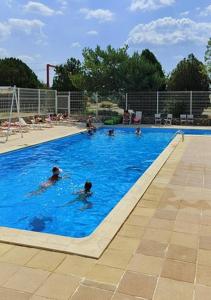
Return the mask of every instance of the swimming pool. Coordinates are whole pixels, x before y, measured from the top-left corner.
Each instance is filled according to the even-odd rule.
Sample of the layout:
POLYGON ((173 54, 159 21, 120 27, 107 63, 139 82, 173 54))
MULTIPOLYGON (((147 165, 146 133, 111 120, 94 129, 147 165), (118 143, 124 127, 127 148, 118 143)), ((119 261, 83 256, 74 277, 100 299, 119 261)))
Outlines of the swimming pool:
MULTIPOLYGON (((102 128, 92 136, 85 134, 79 134, 20 150, 0 155, 0 174, 1 178, 0 185, 1 200, 0 207, 0 226, 49 233, 71 237, 80 238, 90 235, 134 184, 169 143, 177 130, 173 129, 154 129, 144 128, 141 137, 136 136, 131 128, 120 128, 115 130, 115 137, 110 137, 106 135, 108 129, 102 128), (60 181, 39 195, 29 196, 30 192, 34 190, 51 175, 51 168, 57 164, 70 177, 60 181), (83 205, 82 201, 77 201, 67 206, 63 206, 68 202, 76 199, 74 192, 82 188, 85 180, 90 180, 93 184, 93 195, 89 199, 91 209, 81 210, 83 205)), ((185 130, 186 134, 210 134, 210 131, 185 130)))

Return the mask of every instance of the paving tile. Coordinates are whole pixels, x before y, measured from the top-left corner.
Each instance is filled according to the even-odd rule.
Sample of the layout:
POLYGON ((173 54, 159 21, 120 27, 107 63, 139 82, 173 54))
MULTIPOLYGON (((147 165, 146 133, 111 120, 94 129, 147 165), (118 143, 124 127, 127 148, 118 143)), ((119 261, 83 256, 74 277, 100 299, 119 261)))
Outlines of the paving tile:
POLYGON ((78 256, 74 255, 75 256, 69 255, 68 255, 65 259, 54 272, 68 275, 74 275, 83 277, 91 270, 97 260, 93 259, 78 256))
POLYGON ((196 215, 192 214, 179 211, 177 215, 176 220, 178 222, 180 221, 189 223, 194 224, 199 224, 200 222, 200 215, 196 215))
POLYGON ((31 295, 31 294, 21 292, 5 288, 1 287, 0 288, 0 299, 3 300, 29 300, 31 295))
POLYGON ((41 250, 39 250, 34 248, 30 248, 18 246, 14 246, 16 247, 13 247, 3 255, 1 256, 0 257, 0 261, 5 262, 12 263, 20 265, 24 265, 36 254, 41 250))
POLYGON ((166 249, 167 249, 167 244, 165 243, 161 243, 156 241, 146 240, 143 239, 140 244, 137 250, 137 253, 142 253, 143 255, 152 256, 160 257, 164 257, 166 249))
POLYGON ((86 275, 86 279, 94 281, 101 282, 109 284, 117 285, 121 278, 124 272, 124 270, 110 267, 111 266, 106 266, 98 264, 92 268, 92 270, 86 275))
POLYGON ((194 300, 210 300, 211 298, 211 287, 204 286, 200 285, 196 285, 195 290, 195 296, 194 300))
POLYGON ((186 282, 193 283, 195 278, 196 266, 195 264, 178 261, 167 259, 164 264, 163 269, 161 275, 163 277, 179 281, 184 281, 186 282))
POLYGON ((171 259, 188 262, 192 263, 196 263, 197 253, 196 249, 184 247, 184 246, 177 245, 171 244, 168 249, 166 257, 171 259))
POLYGON ((81 285, 74 295, 71 298, 71 300, 100 300, 110 300, 113 294, 113 292, 109 291, 101 290, 103 289, 98 289, 81 285))
POLYGON ((154 217, 157 218, 169 220, 175 220, 177 215, 177 210, 173 211, 174 210, 159 209, 155 212, 154 217))
POLYGON ((117 291, 120 293, 127 294, 148 299, 152 299, 153 294, 156 286, 157 278, 153 276, 150 276, 139 273, 135 273, 128 271, 127 271, 123 277, 122 281, 121 281, 117 291))
POLYGON ((138 298, 134 296, 129 295, 120 293, 117 292, 117 294, 116 292, 112 298, 112 300, 139 300, 144 299, 139 297, 138 298))
POLYGON ((207 250, 211 250, 211 236, 201 236, 199 242, 199 248, 202 249, 207 250))
POLYGON ((150 208, 146 208, 138 206, 133 210, 132 214, 140 216, 144 216, 149 217, 153 216, 155 212, 155 209, 150 208))
POLYGON ((145 227, 147 226, 151 218, 150 217, 146 217, 134 215, 130 215, 126 222, 126 224, 131 225, 133 225, 145 227))
POLYGON ((111 249, 121 250, 123 249, 124 251, 133 253, 137 248, 140 242, 140 239, 131 238, 127 237, 116 236, 110 244, 109 247, 111 249))
POLYGON ((42 250, 34 256, 32 258, 27 264, 27 266, 34 268, 38 268, 43 270, 52 271, 63 261, 66 255, 65 254, 51 251, 48 251, 42 250))
POLYGON ((170 240, 172 233, 172 232, 167 230, 163 230, 157 229, 159 230, 152 228, 146 228, 145 232, 143 236, 143 239, 157 241, 163 243, 168 243, 170 240))
POLYGON ((8 251, 14 247, 14 245, 7 244, 3 243, 0 243, 0 256, 4 254, 8 251))
POLYGON ((127 269, 134 272, 138 272, 151 275, 158 275, 160 274, 163 263, 164 260, 162 258, 150 256, 146 256, 141 254, 135 254, 131 260, 127 269))
POLYGON ((202 265, 210 266, 211 268, 211 251, 207 250, 199 249, 198 254, 198 263, 202 265))
POLYGON ((124 224, 120 231, 119 230, 118 236, 123 236, 135 238, 141 238, 143 235, 145 230, 144 226, 143 228, 139 226, 131 225, 124 224))
POLYGON ((185 233, 173 232, 172 234, 171 241, 170 243, 183 246, 189 248, 194 248, 194 249, 198 248, 198 236, 196 235, 189 234, 185 233))
POLYGON ((170 220, 161 219, 157 218, 152 218, 149 224, 149 227, 157 229, 172 230, 174 226, 174 221, 170 220))
POLYGON ((203 214, 201 219, 201 223, 202 225, 206 225, 211 226, 211 216, 207 216, 203 214))
POLYGON ((30 300, 54 300, 52 297, 51 299, 49 298, 43 297, 34 295, 31 297, 30 296, 30 300))
POLYGON ((197 277, 197 283, 204 285, 211 286, 211 268, 210 266, 198 265, 197 270, 197 274, 196 279, 197 277))
POLYGON ((120 251, 113 249, 108 249, 103 253, 102 257, 98 260, 98 264, 106 265, 117 268, 124 269, 126 268, 132 256, 132 254, 127 252, 121 252, 120 254, 120 251))
POLYGON ((143 197, 138 204, 138 206, 139 206, 147 208, 157 208, 158 204, 158 201, 148 200, 146 199, 145 201, 144 197, 143 197))
POLYGON ((5 262, 0 262, 0 285, 2 285, 9 280, 10 277, 17 272, 20 268, 20 266, 12 264, 4 263, 5 262))
POLYGON ((18 290, 31 293, 34 293, 37 288, 44 282, 49 275, 49 272, 37 269, 33 269, 24 267, 21 267, 3 286, 7 288, 15 289, 18 290))
POLYGON ((35 295, 43 296, 47 298, 51 298, 61 300, 66 300, 70 298, 78 287, 80 280, 79 278, 71 276, 59 274, 54 273, 48 278, 40 288, 36 291, 35 295))
POLYGON ((181 221, 176 221, 174 227, 174 229, 173 230, 177 232, 181 232, 191 234, 199 234, 199 225, 197 224, 191 224, 190 226, 190 223, 181 221))
POLYGON ((206 236, 210 237, 211 235, 211 226, 203 225, 201 225, 200 228, 200 236, 206 236))
POLYGON ((194 285, 192 284, 180 281, 171 280, 166 278, 160 278, 158 282, 158 283, 153 300, 193 300, 193 295, 194 285))

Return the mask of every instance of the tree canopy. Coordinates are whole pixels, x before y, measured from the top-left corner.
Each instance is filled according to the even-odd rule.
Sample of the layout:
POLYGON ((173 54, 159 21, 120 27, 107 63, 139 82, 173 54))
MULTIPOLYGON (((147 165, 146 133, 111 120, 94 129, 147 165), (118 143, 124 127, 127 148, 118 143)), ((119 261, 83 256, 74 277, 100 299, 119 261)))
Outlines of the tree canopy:
POLYGON ((208 74, 210 81, 211 84, 211 37, 208 42, 205 54, 205 63, 208 74))
POLYGON ((20 59, 12 58, 13 57, 9 58, 0 59, 0 85, 5 86, 12 86, 16 85, 18 87, 37 88, 42 86, 41 82, 38 79, 35 73, 23 62, 20 59))
POLYGON ((127 53, 128 49, 127 45, 121 48, 115 49, 110 45, 104 50, 97 46, 94 50, 90 48, 85 48, 82 53, 84 59, 81 70, 71 76, 72 84, 78 89, 82 89, 95 92, 122 91, 131 90, 135 91, 165 89, 165 76, 159 63, 153 53, 146 49, 140 55, 137 51, 131 56, 127 53))
POLYGON ((205 67, 202 62, 200 62, 193 54, 191 54, 187 57, 189 58, 185 58, 181 61, 178 64, 171 74, 168 81, 168 90, 183 91, 201 91, 208 90, 209 86, 209 78, 205 67))

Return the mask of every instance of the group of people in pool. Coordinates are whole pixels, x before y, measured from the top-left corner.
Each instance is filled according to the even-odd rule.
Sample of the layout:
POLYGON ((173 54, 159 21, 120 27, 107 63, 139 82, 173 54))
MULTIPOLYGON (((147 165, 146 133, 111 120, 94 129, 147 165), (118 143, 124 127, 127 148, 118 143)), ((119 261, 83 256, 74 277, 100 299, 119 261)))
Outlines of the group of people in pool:
MULTIPOLYGON (((83 189, 73 193, 78 196, 72 201, 70 201, 59 207, 63 207, 68 206, 77 201, 79 201, 83 202, 84 206, 80 209, 83 210, 88 209, 92 207, 92 203, 87 199, 92 195, 91 187, 92 189, 92 184, 90 181, 86 181, 83 189)), ((59 180, 64 179, 69 177, 67 176, 61 176, 62 171, 59 167, 55 166, 52 169, 52 174, 50 178, 45 182, 41 184, 37 191, 31 193, 30 195, 39 195, 50 187, 57 183, 59 180)))
MULTIPOLYGON (((142 134, 141 129, 139 126, 137 129, 136 127, 135 134, 139 136, 142 134)), ((108 136, 115 136, 115 134, 114 129, 109 129, 108 132, 108 136)))

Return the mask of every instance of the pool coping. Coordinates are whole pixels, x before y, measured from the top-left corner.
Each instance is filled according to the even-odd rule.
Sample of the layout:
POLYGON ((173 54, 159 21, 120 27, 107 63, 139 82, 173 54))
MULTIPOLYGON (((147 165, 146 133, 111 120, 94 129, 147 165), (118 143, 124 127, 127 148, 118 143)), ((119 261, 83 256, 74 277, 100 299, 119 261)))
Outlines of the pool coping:
POLYGON ((0 242, 20 245, 30 247, 79 255, 95 258, 99 258, 127 219, 159 171, 173 152, 181 140, 181 135, 176 135, 174 139, 169 144, 161 153, 148 169, 144 173, 106 217, 90 236, 82 238, 74 238, 44 233, 34 232, 25 230, 8 228, 9 227, 0 227, 0 242))

